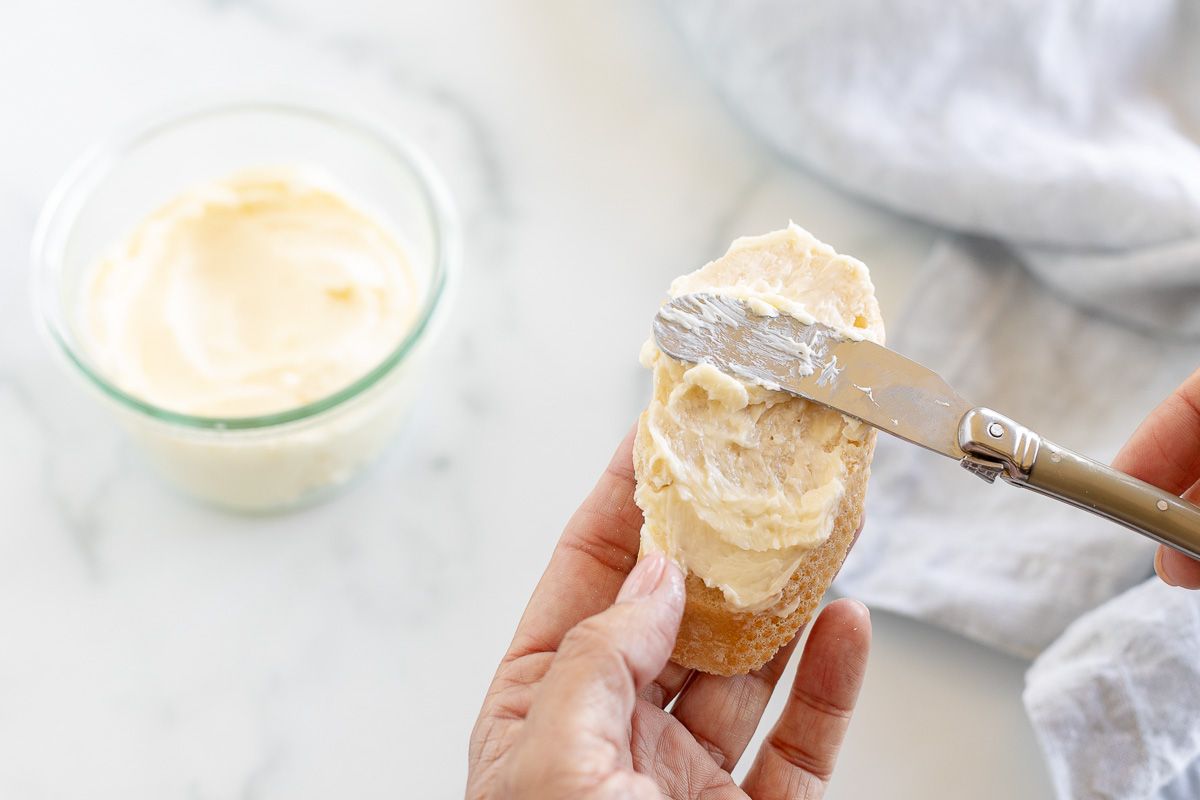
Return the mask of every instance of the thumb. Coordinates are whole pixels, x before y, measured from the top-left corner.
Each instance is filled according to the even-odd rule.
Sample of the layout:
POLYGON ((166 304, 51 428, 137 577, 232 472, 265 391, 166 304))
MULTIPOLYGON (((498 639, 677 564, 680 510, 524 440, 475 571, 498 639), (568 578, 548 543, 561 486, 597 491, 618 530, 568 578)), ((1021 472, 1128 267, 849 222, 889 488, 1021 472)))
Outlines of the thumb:
POLYGON ((638 690, 654 679, 666 665, 674 646, 684 605, 684 582, 680 570, 660 553, 651 553, 642 558, 627 578, 612 607, 577 624, 566 634, 528 717, 535 726, 553 726, 559 735, 589 734, 623 747, 627 759, 630 724, 638 690))

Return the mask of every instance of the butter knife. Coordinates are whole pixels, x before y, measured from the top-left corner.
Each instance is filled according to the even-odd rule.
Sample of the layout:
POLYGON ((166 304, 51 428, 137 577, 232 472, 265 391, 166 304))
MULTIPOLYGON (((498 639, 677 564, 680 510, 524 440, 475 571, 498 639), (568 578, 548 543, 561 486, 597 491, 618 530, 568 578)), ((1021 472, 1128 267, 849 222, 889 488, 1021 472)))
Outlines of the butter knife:
POLYGON ((690 294, 673 299, 658 311, 652 327, 656 343, 665 354, 684 362, 708 364, 732 376, 769 388, 788 392, 829 407, 907 441, 959 461, 969 471, 992 484, 998 476, 1010 484, 1026 488, 1104 517, 1193 557, 1200 558, 1200 508, 1151 485, 1056 444, 998 412, 967 402, 935 372, 874 342, 849 338, 832 328, 785 314, 761 315, 736 298, 714 294, 690 294))

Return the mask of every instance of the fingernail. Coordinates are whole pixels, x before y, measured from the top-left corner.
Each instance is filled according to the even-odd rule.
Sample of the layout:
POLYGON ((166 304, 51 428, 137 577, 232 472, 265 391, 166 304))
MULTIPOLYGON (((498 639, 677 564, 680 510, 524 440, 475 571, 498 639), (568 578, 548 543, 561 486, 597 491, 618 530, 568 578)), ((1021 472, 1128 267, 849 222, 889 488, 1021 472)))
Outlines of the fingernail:
POLYGON ((1180 584, 1177 578, 1172 574, 1168 567, 1168 561, 1164 558, 1165 552, 1164 548, 1160 546, 1156 552, 1154 566, 1155 564, 1155 570, 1161 579, 1170 586, 1178 587, 1180 584))
POLYGON ((661 582, 665 569, 666 561, 664 555, 656 552, 645 555, 637 564, 627 577, 618 594, 617 602, 638 600, 651 595, 661 582))

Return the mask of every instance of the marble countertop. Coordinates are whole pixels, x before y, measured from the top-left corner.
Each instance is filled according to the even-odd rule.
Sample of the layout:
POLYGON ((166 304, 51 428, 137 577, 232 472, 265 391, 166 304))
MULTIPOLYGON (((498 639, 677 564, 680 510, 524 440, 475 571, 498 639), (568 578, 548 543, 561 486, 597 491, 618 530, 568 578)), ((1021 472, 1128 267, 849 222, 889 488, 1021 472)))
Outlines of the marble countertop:
MULTIPOLYGON (((674 31, 652 3, 612 3, 211 0, 43 1, 0 11, 0 126, 5 131, 0 212, 0 493, 0 796, 7 798, 373 798, 461 796, 467 735, 496 661, 561 528, 644 403, 650 380, 635 359, 651 314, 672 277, 717 256, 732 237, 797 222, 871 265, 886 315, 897 313, 935 232, 851 199, 788 167, 739 127, 696 73, 674 31), (461 295, 411 423, 380 464, 325 505, 282 516, 246 518, 202 507, 162 487, 107 416, 49 357, 35 330, 27 293, 29 239, 41 202, 68 162, 111 129, 165 105, 227 91, 265 94, 296 89, 352 100, 386 117, 429 152, 445 173, 467 225, 461 295)), ((876 614, 877 641, 866 688, 830 797, 1048 798, 1048 783, 1019 700, 1025 665, 912 621, 876 614)))

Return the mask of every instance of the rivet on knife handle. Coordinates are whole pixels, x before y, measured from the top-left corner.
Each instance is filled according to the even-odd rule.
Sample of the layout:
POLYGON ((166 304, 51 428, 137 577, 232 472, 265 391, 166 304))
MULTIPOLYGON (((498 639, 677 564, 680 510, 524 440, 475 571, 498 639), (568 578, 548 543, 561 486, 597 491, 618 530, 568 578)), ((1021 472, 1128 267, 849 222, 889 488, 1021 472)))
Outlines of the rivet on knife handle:
POLYGON ((1195 558, 1200 558, 1200 508, 1160 489, 1107 466, 1049 442, 1034 432, 989 409, 976 407, 963 416, 959 432, 960 446, 967 455, 963 465, 978 473, 980 464, 987 465, 1007 481, 1055 498, 1114 521, 1195 558))

